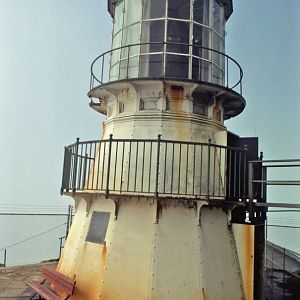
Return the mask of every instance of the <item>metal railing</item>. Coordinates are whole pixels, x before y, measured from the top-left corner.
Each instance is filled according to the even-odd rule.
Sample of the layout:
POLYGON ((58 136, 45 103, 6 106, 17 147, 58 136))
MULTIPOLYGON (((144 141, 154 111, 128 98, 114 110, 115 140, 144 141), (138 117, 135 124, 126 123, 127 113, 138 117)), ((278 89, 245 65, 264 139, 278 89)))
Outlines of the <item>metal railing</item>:
POLYGON ((91 191, 103 193, 107 196, 111 194, 128 194, 151 195, 155 197, 161 196, 192 197, 208 199, 240 199, 246 197, 247 167, 247 150, 213 144, 209 141, 205 143, 163 140, 159 134, 157 139, 138 140, 134 139, 113 139, 112 134, 108 140, 81 142, 77 139, 76 143, 66 147, 65 152, 61 192, 87 192, 91 191))
POLYGON ((140 43, 128 45, 110 50, 97 57, 91 65, 90 90, 105 83, 124 79, 163 78, 175 78, 181 80, 190 80, 217 84, 232 90, 237 88, 237 90, 242 96, 242 86, 243 72, 241 67, 238 62, 229 56, 223 53, 213 49, 190 44, 158 42, 140 43), (167 57, 176 57, 187 57, 189 61, 187 64, 189 70, 186 74, 182 72, 173 76, 167 72, 167 65, 172 63, 167 57), (158 66, 153 74, 144 75, 141 71, 146 64, 148 67, 154 66, 158 66), (152 58, 156 61, 147 61, 143 63, 142 58, 152 58), (112 71, 117 65, 117 73, 112 77, 112 71), (213 76, 214 70, 218 70, 220 75, 213 76), (157 56, 161 57, 160 61, 157 56))
MULTIPOLYGON (((265 221, 267 208, 272 205, 266 203, 267 199, 267 186, 300 186, 300 180, 272 180, 268 179, 268 169, 291 168, 300 168, 300 159, 287 159, 285 160, 263 160, 249 161, 248 173, 249 207, 249 217, 250 221, 256 220, 261 221, 259 220, 265 221), (254 172, 258 169, 261 172, 254 172)), ((279 204, 279 203, 275 206, 280 207, 296 207, 296 204, 289 203, 279 204)))

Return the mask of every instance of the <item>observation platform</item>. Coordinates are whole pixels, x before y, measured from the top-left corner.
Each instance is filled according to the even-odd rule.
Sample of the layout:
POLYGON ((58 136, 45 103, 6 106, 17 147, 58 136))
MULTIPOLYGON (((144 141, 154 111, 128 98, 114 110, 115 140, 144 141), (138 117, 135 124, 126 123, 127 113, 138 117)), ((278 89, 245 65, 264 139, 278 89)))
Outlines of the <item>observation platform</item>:
POLYGON ((90 90, 88 94, 90 98, 99 98, 99 103, 92 101, 90 106, 97 111, 105 114, 105 110, 101 107, 101 102, 115 92, 124 89, 129 86, 144 87, 158 81, 172 85, 183 86, 189 86, 190 93, 191 97, 194 101, 198 101, 195 95, 200 93, 204 94, 213 101, 214 98, 222 103, 224 114, 224 120, 229 119, 236 116, 242 112, 246 106, 246 102, 242 95, 242 86, 243 72, 241 67, 236 60, 225 54, 210 48, 202 47, 196 45, 176 43, 165 43, 146 43, 134 44, 113 49, 102 54, 93 61, 91 67, 90 90))
POLYGON ((146 197, 177 198, 196 200, 234 200, 245 199, 247 194, 247 165, 248 161, 247 150, 233 147, 204 143, 164 140, 159 135, 157 139, 113 139, 112 134, 109 139, 83 142, 79 141, 65 148, 65 155, 61 193, 95 193, 107 195, 137 195, 146 197))

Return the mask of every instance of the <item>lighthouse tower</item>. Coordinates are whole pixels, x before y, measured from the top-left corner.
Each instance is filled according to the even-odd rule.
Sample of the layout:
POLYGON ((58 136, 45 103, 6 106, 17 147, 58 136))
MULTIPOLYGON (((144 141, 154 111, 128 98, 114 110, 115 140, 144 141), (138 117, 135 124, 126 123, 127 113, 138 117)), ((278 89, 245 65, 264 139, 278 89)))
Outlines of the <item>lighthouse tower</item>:
POLYGON ((74 197, 76 212, 58 267, 59 271, 76 280, 75 294, 69 299, 133 299, 173 299, 252 299, 255 292, 255 230, 251 222, 246 220, 247 184, 247 161, 252 157, 257 160, 257 151, 251 139, 242 139, 226 130, 224 121, 240 114, 246 105, 242 93, 242 69, 234 59, 225 54, 225 24, 233 12, 232 0, 108 0, 108 9, 113 21, 112 49, 96 58, 91 67, 90 107, 105 117, 101 140, 83 142, 78 139, 75 143, 65 148, 65 153, 62 193, 74 197))

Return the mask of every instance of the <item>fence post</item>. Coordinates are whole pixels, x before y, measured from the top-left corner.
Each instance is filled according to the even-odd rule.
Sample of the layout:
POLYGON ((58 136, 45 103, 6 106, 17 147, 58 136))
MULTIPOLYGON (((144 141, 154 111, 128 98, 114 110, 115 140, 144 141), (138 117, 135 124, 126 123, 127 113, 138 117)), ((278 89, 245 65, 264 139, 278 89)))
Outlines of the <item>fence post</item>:
POLYGON ((71 209, 71 205, 69 205, 68 208, 67 220, 66 229, 66 238, 68 237, 70 226, 70 219, 71 209))
POLYGON ((209 201, 210 197, 210 168, 211 152, 211 138, 209 138, 208 143, 208 153, 207 170, 207 201, 209 201))
POLYGON ((286 286, 285 281, 286 280, 285 276, 286 278, 285 274, 286 270, 285 271, 286 267, 286 257, 285 259, 286 254, 286 250, 287 249, 283 248, 283 299, 285 299, 285 290, 286 286))
POLYGON ((4 249, 4 267, 6 267, 7 255, 7 249, 4 249))
POLYGON ((110 134, 109 139, 109 149, 108 158, 107 175, 106 188, 105 197, 108 198, 109 192, 109 182, 110 172, 111 158, 112 146, 113 136, 114 135, 110 134))
POLYGON ((75 154, 74 162, 73 177, 73 184, 72 182, 73 194, 76 190, 77 173, 78 158, 79 142, 79 138, 76 139, 75 154))
POLYGON ((160 158, 160 154, 161 138, 161 134, 158 134, 157 143, 157 153, 156 170, 156 174, 155 189, 154 198, 157 199, 158 197, 158 190, 159 174, 159 170, 160 158))
POLYGON ((62 250, 62 238, 63 240, 62 236, 60 239, 59 237, 60 242, 59 251, 59 260, 61 258, 62 250))

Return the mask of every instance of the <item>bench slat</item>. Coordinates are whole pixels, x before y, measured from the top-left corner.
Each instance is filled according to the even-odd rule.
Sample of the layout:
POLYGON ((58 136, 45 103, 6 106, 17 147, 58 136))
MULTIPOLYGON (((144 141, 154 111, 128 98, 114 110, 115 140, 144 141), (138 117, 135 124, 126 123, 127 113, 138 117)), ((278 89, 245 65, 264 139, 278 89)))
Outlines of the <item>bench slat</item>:
POLYGON ((56 287, 65 292, 72 295, 72 294, 74 287, 75 286, 70 286, 65 283, 60 282, 59 279, 52 279, 54 278, 47 275, 49 274, 43 274, 43 276, 45 279, 56 287))
POLYGON ((26 282, 26 284, 41 296, 47 300, 61 300, 61 298, 56 294, 44 286, 38 283, 31 281, 26 282))
POLYGON ((76 282, 77 281, 75 281, 56 271, 45 267, 43 270, 43 277, 55 285, 59 288, 68 293, 71 295, 73 295, 74 290, 76 282))
POLYGON ((54 270, 48 267, 44 267, 43 269, 43 273, 48 273, 52 274, 56 277, 58 277, 67 282, 73 285, 75 284, 75 281, 61 273, 54 270))

